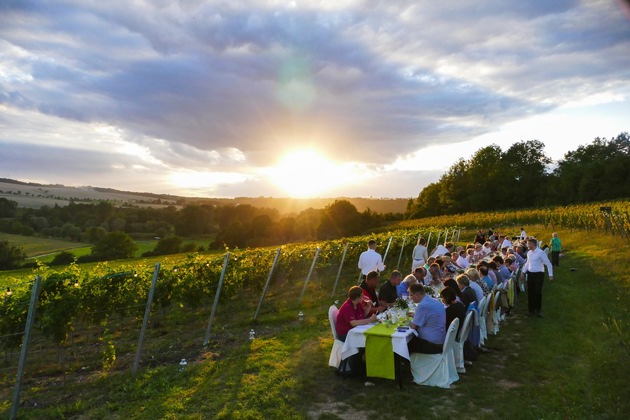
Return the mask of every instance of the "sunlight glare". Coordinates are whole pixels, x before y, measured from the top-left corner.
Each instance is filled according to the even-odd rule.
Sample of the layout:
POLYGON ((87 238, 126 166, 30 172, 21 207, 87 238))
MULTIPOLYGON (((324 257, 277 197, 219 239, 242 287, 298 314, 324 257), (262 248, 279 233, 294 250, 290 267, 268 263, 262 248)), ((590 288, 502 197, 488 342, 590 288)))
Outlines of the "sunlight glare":
POLYGON ((283 157, 271 171, 270 177, 274 183, 288 193, 291 197, 300 198, 316 197, 337 187, 354 182, 360 177, 349 167, 336 164, 326 158, 316 151, 311 149, 289 151, 283 157))

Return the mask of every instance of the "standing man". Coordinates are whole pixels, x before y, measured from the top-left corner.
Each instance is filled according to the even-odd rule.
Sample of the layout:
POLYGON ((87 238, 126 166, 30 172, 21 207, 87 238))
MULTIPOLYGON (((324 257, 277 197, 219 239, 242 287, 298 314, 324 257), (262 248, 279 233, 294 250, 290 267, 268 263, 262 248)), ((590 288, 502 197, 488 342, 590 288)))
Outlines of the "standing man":
POLYGON ((535 239, 529 239, 527 242, 528 249, 527 256, 527 260, 522 270, 521 279, 524 279, 527 273, 528 305, 529 312, 528 316, 533 316, 542 317, 541 311, 542 297, 542 290, 544 278, 544 268, 546 265, 548 271, 549 281, 553 281, 553 270, 552 265, 548 258, 546 253, 538 247, 538 241, 535 239))
POLYGON ((385 267, 383 263, 381 255, 375 251, 376 247, 376 241, 371 239, 368 243, 368 250, 361 253, 358 264, 358 268, 361 269, 362 274, 362 278, 365 279, 368 273, 372 271, 380 272, 384 271, 385 267))

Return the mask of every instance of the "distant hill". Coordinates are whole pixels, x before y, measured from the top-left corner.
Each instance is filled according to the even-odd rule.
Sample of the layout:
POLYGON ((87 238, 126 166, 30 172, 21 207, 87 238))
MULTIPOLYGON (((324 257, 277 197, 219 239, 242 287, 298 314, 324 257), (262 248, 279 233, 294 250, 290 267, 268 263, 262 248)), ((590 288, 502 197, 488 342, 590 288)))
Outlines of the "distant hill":
POLYGON ((377 213, 405 213, 408 198, 371 198, 353 197, 319 198, 308 199, 302 198, 248 197, 226 198, 212 198, 188 197, 166 194, 123 191, 110 188, 86 186, 82 187, 71 187, 58 184, 44 184, 25 182, 0 177, 0 196, 17 202, 19 207, 28 208, 40 208, 44 206, 67 206, 70 202, 85 203, 107 201, 119 206, 159 207, 172 205, 178 207, 194 203, 216 205, 249 205, 260 208, 275 208, 282 214, 298 213, 309 208, 321 209, 339 199, 350 201, 361 213, 368 208, 377 213))

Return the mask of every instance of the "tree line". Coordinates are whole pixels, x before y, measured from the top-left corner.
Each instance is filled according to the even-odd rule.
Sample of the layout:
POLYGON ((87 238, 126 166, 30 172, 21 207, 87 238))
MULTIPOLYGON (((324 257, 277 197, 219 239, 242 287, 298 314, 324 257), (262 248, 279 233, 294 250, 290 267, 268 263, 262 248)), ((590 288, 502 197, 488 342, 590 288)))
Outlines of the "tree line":
MULTIPOLYGON (((81 257, 80 262, 95 261, 132 257, 135 251, 133 239, 159 238, 156 248, 145 255, 157 255, 200 250, 183 243, 183 238, 193 239, 215 237, 208 244, 208 249, 219 249, 225 247, 253 247, 277 245, 294 242, 329 239, 357 235, 367 230, 376 229, 392 220, 402 220, 402 214, 380 214, 367 209, 361 213, 348 200, 338 200, 322 209, 309 208, 297 214, 280 214, 277 209, 259 208, 249 205, 233 205, 191 204, 179 209, 173 206, 162 208, 139 208, 117 207, 107 201, 91 204, 71 202, 68 206, 44 206, 39 209, 19 208, 16 202, 0 197, 0 231, 19 235, 50 237, 94 244, 91 255, 81 257)), ((10 260, 24 254, 6 244, 0 244, 0 254, 4 251, 10 260)), ((56 257, 55 263, 66 263, 73 260, 72 254, 65 252, 56 257)), ((0 268, 15 268, 15 264, 3 264, 0 257, 0 268)))
POLYGON ((582 146, 573 151, 567 152, 561 160, 554 162, 544 152, 544 144, 538 140, 520 141, 504 151, 496 144, 479 149, 469 160, 461 159, 451 166, 437 182, 430 184, 421 190, 417 198, 409 200, 405 214, 405 219, 493 210, 502 210, 514 208, 532 208, 556 205, 568 205, 630 197, 630 135, 625 131, 609 140, 597 137, 591 144, 582 146))

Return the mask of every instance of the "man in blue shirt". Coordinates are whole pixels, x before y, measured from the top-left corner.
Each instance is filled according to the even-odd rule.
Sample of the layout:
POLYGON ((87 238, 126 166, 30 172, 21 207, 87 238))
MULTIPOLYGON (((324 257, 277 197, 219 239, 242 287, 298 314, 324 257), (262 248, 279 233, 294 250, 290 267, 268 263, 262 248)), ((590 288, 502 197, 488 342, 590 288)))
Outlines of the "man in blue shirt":
POLYGON ((423 285, 417 283, 409 286, 409 294, 413 302, 417 304, 416 310, 410 328, 414 329, 417 333, 417 337, 414 335, 408 344, 409 352, 432 354, 441 353, 446 335, 446 313, 445 308, 441 302, 431 297, 426 295, 425 290, 423 285))

